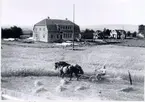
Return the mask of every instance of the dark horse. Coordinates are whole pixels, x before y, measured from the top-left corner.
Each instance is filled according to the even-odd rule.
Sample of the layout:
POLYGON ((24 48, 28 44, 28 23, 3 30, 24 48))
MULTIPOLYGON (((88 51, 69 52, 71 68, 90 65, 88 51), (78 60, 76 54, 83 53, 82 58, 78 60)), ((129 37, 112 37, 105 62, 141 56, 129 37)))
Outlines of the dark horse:
POLYGON ((81 67, 81 65, 80 67, 77 63, 75 66, 67 63, 63 61, 59 61, 61 62, 56 62, 55 65, 55 70, 58 69, 59 69, 60 73, 60 77, 61 75, 63 79, 65 77, 63 76, 69 75, 70 79, 71 80, 73 76, 74 73, 77 78, 77 81, 81 75, 85 73, 84 72, 81 67))

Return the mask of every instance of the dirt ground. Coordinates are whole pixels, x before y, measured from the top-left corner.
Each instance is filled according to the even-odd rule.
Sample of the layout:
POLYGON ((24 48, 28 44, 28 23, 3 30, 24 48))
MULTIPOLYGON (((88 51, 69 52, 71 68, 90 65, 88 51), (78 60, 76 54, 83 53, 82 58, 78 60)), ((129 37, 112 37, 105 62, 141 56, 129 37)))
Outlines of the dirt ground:
MULTIPOLYGON (((95 98, 100 99, 128 101, 144 101, 144 84, 145 52, 145 48, 135 47, 127 47, 123 46, 107 45, 95 46, 89 47, 89 46, 78 48, 73 52, 70 47, 62 48, 39 48, 35 47, 35 48, 12 45, 3 44, 1 66, 2 81, 2 88, 5 88, 22 92, 32 94, 36 88, 33 81, 40 80, 44 83, 44 87, 56 96, 64 97, 71 99, 90 99, 95 98), (55 72, 54 67, 55 62, 61 60, 66 61, 70 63, 77 63, 82 66, 85 73, 89 73, 93 74, 94 70, 100 68, 104 65, 106 65, 108 77, 107 79, 101 82, 97 82, 93 83, 86 80, 77 81, 74 79, 71 83, 67 85, 67 90, 60 93, 56 93, 55 89, 59 82, 60 84, 60 78, 55 76, 51 77, 42 75, 46 73, 50 73, 50 71, 55 72), (37 74, 37 76, 33 77, 31 75, 26 77, 15 77, 14 73, 18 73, 22 71, 26 73, 29 72, 33 72, 37 74), (75 87, 83 84, 89 85, 89 88, 84 90, 74 91, 75 87), (132 86, 129 85, 128 76, 128 70, 130 71, 132 76, 133 82, 132 86), (129 92, 124 92, 120 90, 128 87, 132 87, 134 89, 129 92)), ((46 94, 40 92, 40 96, 45 96, 46 94)))

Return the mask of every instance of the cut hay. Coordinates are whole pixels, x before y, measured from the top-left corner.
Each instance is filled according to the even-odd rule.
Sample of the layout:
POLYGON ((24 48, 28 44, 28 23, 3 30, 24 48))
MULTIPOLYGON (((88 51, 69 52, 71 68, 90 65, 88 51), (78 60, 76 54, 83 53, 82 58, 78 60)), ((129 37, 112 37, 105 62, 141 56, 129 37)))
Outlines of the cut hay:
POLYGON ((75 91, 82 90, 90 89, 89 88, 90 86, 86 84, 82 85, 80 85, 75 88, 75 91))
POLYGON ((61 79, 60 81, 60 85, 63 85, 61 86, 69 84, 70 82, 65 79, 61 79))
POLYGON ((126 92, 134 91, 135 90, 131 87, 129 87, 121 89, 121 91, 126 92))
POLYGON ((43 84, 41 81, 37 80, 34 82, 35 87, 42 86, 43 84))
POLYGON ((67 88, 62 85, 58 85, 60 86, 57 86, 55 90, 57 91, 55 92, 61 92, 67 90, 67 88))
POLYGON ((124 80, 119 76, 114 79, 116 80, 124 80))
POLYGON ((38 87, 34 92, 35 93, 41 93, 39 92, 43 93, 41 92, 47 92, 48 90, 42 86, 38 87))

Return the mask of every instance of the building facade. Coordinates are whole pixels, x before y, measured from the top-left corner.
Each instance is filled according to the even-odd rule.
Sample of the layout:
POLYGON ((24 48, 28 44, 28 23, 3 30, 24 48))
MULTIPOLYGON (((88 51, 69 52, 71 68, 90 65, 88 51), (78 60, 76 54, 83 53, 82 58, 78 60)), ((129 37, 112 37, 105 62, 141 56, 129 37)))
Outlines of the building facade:
POLYGON ((145 37, 145 25, 139 25, 138 32, 139 33, 143 34, 145 37))
POLYGON ((79 26, 70 21, 66 19, 67 20, 51 19, 48 17, 48 18, 41 21, 35 24, 33 28, 33 37, 35 41, 50 42, 65 41, 69 40, 78 39, 79 37, 80 30, 79 26))

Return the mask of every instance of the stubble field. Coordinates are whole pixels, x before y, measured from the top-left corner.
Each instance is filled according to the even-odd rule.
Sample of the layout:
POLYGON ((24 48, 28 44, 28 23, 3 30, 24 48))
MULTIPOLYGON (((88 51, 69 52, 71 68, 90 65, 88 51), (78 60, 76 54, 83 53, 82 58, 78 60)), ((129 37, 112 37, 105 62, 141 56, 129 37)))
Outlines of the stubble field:
POLYGON ((76 99, 80 98, 81 99, 92 99, 92 98, 112 100, 127 100, 129 101, 134 100, 138 101, 139 100, 144 100, 144 82, 145 52, 145 48, 135 47, 130 47, 110 45, 101 45, 89 47, 90 46, 77 48, 79 50, 72 51, 70 47, 62 48, 38 48, 26 47, 14 45, 9 45, 3 44, 2 54, 1 69, 2 81, 2 88, 5 88, 26 93, 32 94, 35 89, 34 85, 34 81, 39 80, 43 82, 45 87, 52 93, 56 96, 64 97, 70 99, 73 97, 76 99), (69 63, 76 63, 80 65, 84 69, 85 74, 89 75, 93 74, 94 70, 100 68, 104 65, 106 65, 108 78, 101 82, 90 82, 86 80, 81 80, 77 82, 75 78, 68 86, 67 90, 62 92, 58 94, 55 90, 58 82, 59 85, 60 78, 55 76, 57 74, 54 68, 54 63, 61 60, 67 61, 69 63), (89 88, 85 90, 75 91, 74 90, 75 87, 80 85, 85 84, 89 85, 89 88), (128 76, 128 70, 130 71, 133 82, 133 86, 129 85, 128 76), (120 90, 127 87, 131 87, 134 89, 129 92, 124 92, 120 90), (100 92, 101 90, 101 96, 100 92), (90 95, 87 94, 90 93, 90 95))

